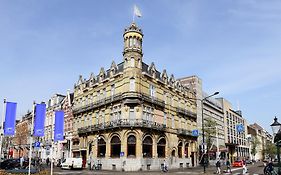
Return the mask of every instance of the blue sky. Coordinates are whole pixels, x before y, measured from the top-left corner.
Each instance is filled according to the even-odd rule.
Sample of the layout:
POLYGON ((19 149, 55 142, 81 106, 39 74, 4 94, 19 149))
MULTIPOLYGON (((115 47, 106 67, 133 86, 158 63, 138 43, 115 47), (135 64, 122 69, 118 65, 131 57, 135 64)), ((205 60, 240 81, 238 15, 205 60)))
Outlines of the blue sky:
POLYGON ((176 78, 193 75, 199 76, 203 81, 203 88, 208 94, 220 90, 220 95, 232 102, 234 110, 239 105, 244 117, 251 123, 256 122, 263 126, 270 131, 270 126, 275 115, 281 119, 281 110, 280 106, 281 88, 281 1, 275 0, 185 0, 153 0, 101 1, 85 0, 81 1, 73 0, 1 0, 0 5, 0 99, 6 98, 10 101, 18 102, 18 117, 24 114, 32 106, 33 100, 37 102, 45 101, 55 93, 65 94, 68 89, 72 89, 80 74, 87 79, 92 71, 97 75, 101 67, 109 68, 113 60, 118 63, 122 61, 122 55, 123 41, 122 36, 124 28, 132 22, 132 13, 133 5, 137 4, 141 11, 143 16, 137 19, 137 24, 144 30, 144 39, 143 46, 144 56, 143 60, 149 64, 153 62, 160 71, 166 68, 169 75, 173 73, 176 78))

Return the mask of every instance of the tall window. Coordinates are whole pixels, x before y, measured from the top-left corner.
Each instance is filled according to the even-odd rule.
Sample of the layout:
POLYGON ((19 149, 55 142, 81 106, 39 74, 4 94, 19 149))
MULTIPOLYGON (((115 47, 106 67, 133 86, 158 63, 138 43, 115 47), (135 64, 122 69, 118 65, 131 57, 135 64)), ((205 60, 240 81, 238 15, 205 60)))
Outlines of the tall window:
POLYGON ((111 85, 111 96, 114 96, 115 94, 115 85, 113 85, 115 84, 111 85))
POLYGON ((121 147, 121 142, 119 138, 120 137, 114 136, 113 136, 111 140, 111 157, 120 157, 121 147))
POLYGON ((127 142, 128 156, 129 157, 135 157, 136 155, 136 137, 132 135, 131 134, 128 138, 127 142))
POLYGON ((135 112, 134 107, 130 107, 129 119, 132 120, 136 119, 135 118, 135 112))
POLYGON ((96 124, 99 124, 99 113, 97 112, 95 113, 96 117, 96 124))
POLYGON ((133 43, 133 38, 129 38, 129 47, 132 47, 133 43))
POLYGON ((179 142, 178 147, 178 157, 181 158, 182 158, 182 142, 179 142))
POLYGON ((166 105, 167 103, 167 94, 168 93, 164 92, 164 101, 166 105))
POLYGON ((143 143, 143 157, 147 158, 151 158, 152 156, 152 148, 153 142, 151 137, 150 136, 146 136, 148 137, 144 137, 146 138, 144 139, 142 145, 143 143))
POLYGON ((102 126, 104 126, 105 122, 105 111, 103 110, 104 111, 100 111, 99 115, 100 119, 99 121, 102 126))
POLYGON ((106 143, 103 138, 99 138, 101 139, 98 139, 98 146, 97 153, 97 157, 105 157, 106 149, 106 143))
POLYGON ((135 67, 135 59, 133 57, 130 59, 131 67, 135 67))
POLYGON ((154 110, 154 109, 148 106, 144 106, 143 115, 143 119, 148 121, 153 122, 154 110))
POLYGON ((150 90, 149 88, 150 92, 150 96, 152 97, 155 97, 155 87, 152 85, 150 85, 150 90))
POLYGON ((104 88, 103 91, 103 97, 105 100, 106 96, 106 88, 104 88))
POLYGON ((98 102, 101 98, 100 95, 100 91, 97 91, 97 100, 98 102))
POLYGON ((135 91, 135 80, 136 79, 132 78, 130 80, 130 91, 135 91))
POLYGON ((172 128, 176 127, 175 126, 175 122, 174 115, 172 115, 172 128))
POLYGON ((185 143, 185 158, 188 158, 188 148, 189 144, 187 143, 185 143))
POLYGON ((159 158, 164 158, 165 156, 165 152, 166 142, 165 138, 162 138, 158 141, 157 146, 157 153, 159 158))
POLYGON ((167 125, 167 114, 168 113, 164 112, 164 117, 163 124, 166 125, 167 125))

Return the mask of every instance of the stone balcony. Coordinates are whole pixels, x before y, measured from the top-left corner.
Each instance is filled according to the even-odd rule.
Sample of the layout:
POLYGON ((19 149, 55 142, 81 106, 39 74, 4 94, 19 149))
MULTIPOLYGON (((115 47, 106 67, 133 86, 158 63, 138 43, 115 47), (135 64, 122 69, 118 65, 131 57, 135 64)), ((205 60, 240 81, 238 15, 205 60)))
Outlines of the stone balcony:
POLYGON ((166 125, 164 124, 159 123, 146 120, 142 119, 135 119, 131 120, 127 119, 120 119, 118 120, 112 121, 94 125, 78 128, 78 133, 79 135, 84 134, 93 133, 98 131, 114 129, 115 128, 145 128, 160 131, 165 131, 166 129, 166 125))
POLYGON ((188 136, 195 137, 192 135, 192 131, 191 130, 181 129, 177 129, 177 134, 179 135, 188 136))
POLYGON ((182 115, 196 119, 197 118, 196 113, 190 111, 183 108, 177 107, 177 113, 182 115))
POLYGON ((126 92, 122 93, 119 93, 109 97, 87 104, 78 107, 74 107, 73 112, 75 114, 76 114, 88 111, 105 105, 109 105, 115 102, 123 100, 125 104, 130 103, 141 103, 141 101, 145 101, 149 103, 151 103, 162 108, 166 107, 165 106, 164 100, 162 100, 158 98, 150 96, 144 93, 134 92, 126 92))

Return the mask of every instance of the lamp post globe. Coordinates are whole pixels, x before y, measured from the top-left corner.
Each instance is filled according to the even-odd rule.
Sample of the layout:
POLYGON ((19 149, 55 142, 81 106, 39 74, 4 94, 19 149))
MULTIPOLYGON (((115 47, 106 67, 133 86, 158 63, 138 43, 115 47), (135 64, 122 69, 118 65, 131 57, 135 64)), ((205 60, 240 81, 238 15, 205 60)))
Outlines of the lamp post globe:
POLYGON ((277 134, 281 126, 281 124, 277 121, 277 117, 275 115, 274 122, 270 125, 271 127, 274 135, 276 135, 277 134))
POLYGON ((281 168, 280 157, 280 148, 281 144, 280 146, 281 136, 281 132, 280 127, 281 129, 281 124, 277 121, 277 117, 275 115, 274 122, 270 125, 272 128, 272 129, 274 136, 274 142, 276 145, 277 150, 278 166, 278 175, 281 175, 280 166, 281 168))

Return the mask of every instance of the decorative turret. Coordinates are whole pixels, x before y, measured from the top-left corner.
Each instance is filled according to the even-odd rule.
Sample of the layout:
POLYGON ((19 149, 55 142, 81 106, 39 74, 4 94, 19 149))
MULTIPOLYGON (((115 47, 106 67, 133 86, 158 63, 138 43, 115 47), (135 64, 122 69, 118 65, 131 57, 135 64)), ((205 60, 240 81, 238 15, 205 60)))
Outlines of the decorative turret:
POLYGON ((125 29, 123 36, 124 40, 124 49, 123 53, 125 65, 125 67, 130 67, 141 68, 142 56, 143 56, 142 49, 142 42, 143 34, 141 29, 137 27, 138 26, 134 23, 132 23, 129 27, 125 29))

